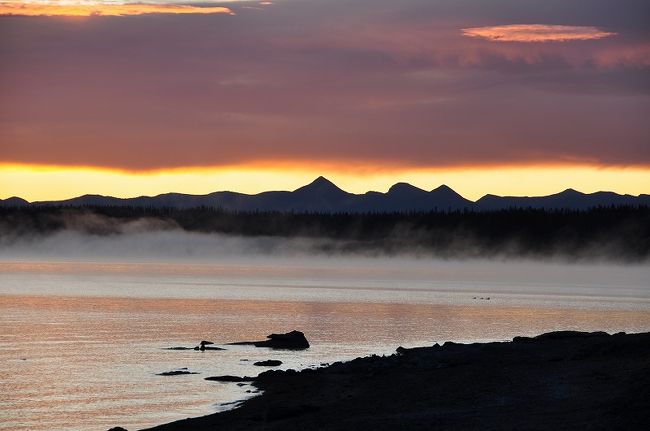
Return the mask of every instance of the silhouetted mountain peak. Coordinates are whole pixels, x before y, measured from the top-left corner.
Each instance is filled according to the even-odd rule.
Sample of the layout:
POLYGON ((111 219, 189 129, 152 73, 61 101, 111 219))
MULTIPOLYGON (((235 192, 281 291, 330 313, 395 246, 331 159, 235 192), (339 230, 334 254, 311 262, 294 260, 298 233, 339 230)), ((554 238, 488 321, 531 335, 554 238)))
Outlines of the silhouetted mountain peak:
POLYGON ((21 198, 16 196, 12 196, 4 200, 0 199, 0 206, 13 207, 24 206, 29 205, 29 202, 21 198))
POLYGON ((390 187, 387 194, 391 194, 416 193, 427 193, 423 190, 408 183, 403 182, 399 182, 390 187))
POLYGON ((567 188, 567 189, 559 193, 558 194, 558 195, 565 196, 575 196, 584 195, 584 193, 582 193, 571 188, 567 188))
POLYGON ((448 186, 444 184, 434 189, 429 193, 442 196, 457 197, 463 199, 464 199, 461 195, 448 186))
POLYGON ((444 184, 443 184, 438 187, 432 190, 432 192, 437 192, 441 193, 443 192, 450 193, 448 192, 456 193, 453 189, 448 186, 444 184))
POLYGON ((322 176, 320 176, 311 183, 299 188, 294 191, 296 193, 315 193, 319 194, 330 193, 338 193, 347 194, 347 193, 334 184, 334 183, 322 176))

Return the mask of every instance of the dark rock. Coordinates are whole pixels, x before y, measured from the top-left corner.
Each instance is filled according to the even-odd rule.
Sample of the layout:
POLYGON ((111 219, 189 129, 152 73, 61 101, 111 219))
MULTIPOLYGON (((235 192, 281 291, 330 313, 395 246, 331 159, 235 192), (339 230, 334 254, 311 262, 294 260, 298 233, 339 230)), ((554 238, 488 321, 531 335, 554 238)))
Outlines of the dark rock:
POLYGON ((217 351, 222 350, 226 350, 226 349, 218 347, 212 346, 209 345, 211 344, 215 344, 210 342, 202 341, 200 345, 198 346, 193 347, 177 346, 166 348, 164 349, 167 350, 175 350, 179 351, 190 350, 200 351, 211 350, 217 351))
POLYGON ((268 340, 260 341, 249 341, 229 343, 231 345, 253 345, 256 347, 267 347, 275 349, 298 350, 306 349, 310 347, 309 343, 302 332, 294 330, 288 333, 280 334, 271 334, 267 336, 268 340))
POLYGON ((129 431, 124 428, 120 427, 114 427, 108 430, 109 431, 129 431))
POLYGON ((223 348, 211 346, 201 345, 202 346, 197 346, 193 348, 193 350, 202 351, 210 350, 215 351, 226 350, 223 348))
POLYGON ((179 375, 196 374, 200 374, 197 372, 192 372, 188 371, 185 367, 185 369, 182 369, 164 372, 156 374, 156 375, 161 376, 174 376, 179 375))
POLYGON ((227 382, 250 382, 254 381, 254 378, 244 376, 244 377, 225 375, 223 376, 217 376, 207 377, 204 379, 210 381, 227 382))
POLYGON ((253 365, 258 366, 270 366, 268 367, 278 366, 282 364, 282 361, 278 360, 266 360, 264 361, 259 361, 254 363, 253 365))
POLYGON ((597 337, 610 336, 605 332, 592 332, 570 331, 556 331, 539 335, 535 337, 535 339, 542 340, 553 340, 575 338, 586 338, 597 337))

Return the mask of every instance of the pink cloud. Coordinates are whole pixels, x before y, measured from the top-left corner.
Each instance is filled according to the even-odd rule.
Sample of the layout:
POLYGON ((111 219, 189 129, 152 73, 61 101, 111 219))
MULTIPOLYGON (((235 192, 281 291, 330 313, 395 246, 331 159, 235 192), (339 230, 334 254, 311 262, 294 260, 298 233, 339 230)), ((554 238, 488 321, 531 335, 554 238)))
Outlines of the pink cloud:
POLYGON ((129 3, 123 4, 111 3, 107 4, 103 3, 83 3, 79 4, 69 3, 52 3, 48 2, 40 3, 28 3, 0 2, 0 16, 48 16, 53 17, 57 16, 74 17, 109 16, 128 16, 152 14, 233 14, 232 10, 226 7, 198 7, 190 5, 129 3))
POLYGON ((591 26, 578 26, 535 24, 513 24, 506 25, 466 28, 461 30, 464 36, 480 38, 496 42, 523 42, 527 43, 581 41, 590 40, 596 40, 616 35, 617 33, 607 32, 591 26))

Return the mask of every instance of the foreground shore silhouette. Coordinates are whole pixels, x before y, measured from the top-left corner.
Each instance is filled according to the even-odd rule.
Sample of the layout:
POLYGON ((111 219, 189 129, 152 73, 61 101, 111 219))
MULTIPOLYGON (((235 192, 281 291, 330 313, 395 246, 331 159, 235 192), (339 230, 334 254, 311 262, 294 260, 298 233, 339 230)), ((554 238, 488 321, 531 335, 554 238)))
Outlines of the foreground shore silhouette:
POLYGON ((310 429, 341 430, 358 429, 381 430, 407 429, 412 430, 447 429, 480 430, 525 429, 529 430, 610 429, 643 429, 650 419, 650 333, 634 334, 614 334, 565 331, 545 334, 533 338, 517 337, 511 342, 463 344, 451 343, 411 349, 398 348, 396 354, 388 357, 371 356, 314 370, 264 372, 252 383, 264 393, 247 401, 235 410, 175 422, 150 429, 159 431, 228 429, 233 430, 298 430, 310 429))

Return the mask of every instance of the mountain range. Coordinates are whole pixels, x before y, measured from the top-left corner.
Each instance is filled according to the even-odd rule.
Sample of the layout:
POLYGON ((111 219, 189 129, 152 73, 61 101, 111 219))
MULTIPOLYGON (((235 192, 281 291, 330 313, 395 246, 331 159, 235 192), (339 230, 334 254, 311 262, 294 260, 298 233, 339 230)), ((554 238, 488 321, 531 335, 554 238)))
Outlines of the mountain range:
POLYGON ((588 194, 569 189, 553 195, 534 197, 518 197, 486 195, 474 202, 463 197, 446 185, 427 191, 405 183, 396 183, 385 193, 371 191, 361 194, 348 193, 321 176, 309 184, 292 191, 270 191, 252 195, 226 191, 216 192, 204 195, 194 195, 175 193, 168 193, 150 197, 120 198, 97 195, 85 195, 67 200, 32 202, 16 197, 0 200, 0 207, 39 206, 129 206, 134 207, 175 208, 211 207, 231 211, 282 211, 305 212, 401 212, 466 210, 483 211, 492 211, 511 208, 565 209, 582 210, 602 206, 650 206, 650 195, 644 194, 637 196, 619 194, 612 192, 597 192, 588 194))

